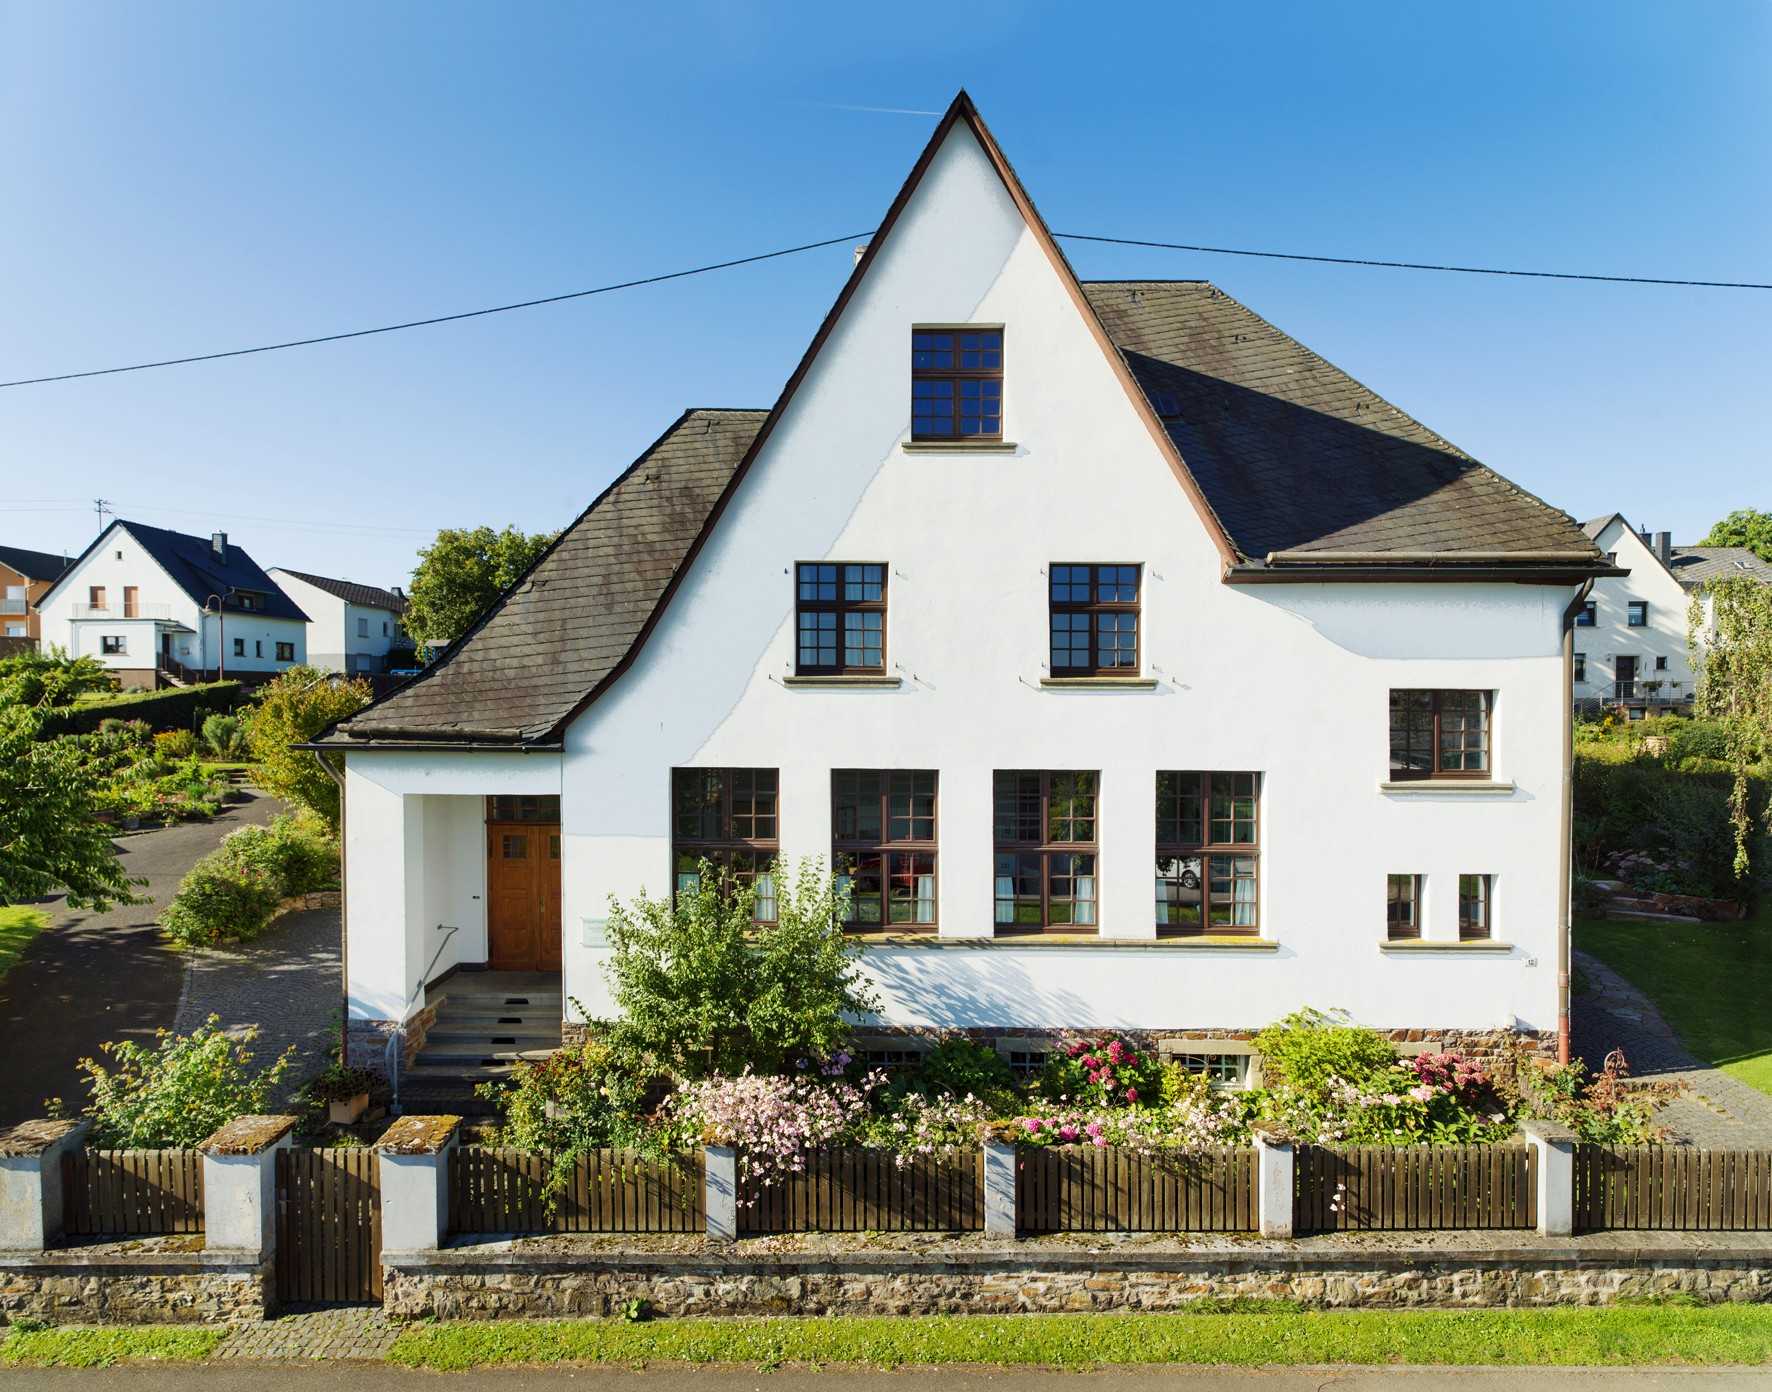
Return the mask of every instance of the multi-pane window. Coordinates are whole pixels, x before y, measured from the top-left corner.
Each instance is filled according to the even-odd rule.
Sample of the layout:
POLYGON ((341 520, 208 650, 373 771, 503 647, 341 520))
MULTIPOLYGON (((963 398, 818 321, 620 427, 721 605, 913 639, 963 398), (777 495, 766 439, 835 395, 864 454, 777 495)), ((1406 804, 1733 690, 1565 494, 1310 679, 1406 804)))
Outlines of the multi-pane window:
POLYGON ((1139 621, 1140 569, 1137 565, 1107 564, 1054 564, 1049 567, 1050 639, 1050 669, 1052 676, 1131 675, 1139 670, 1138 625, 1139 621))
POLYGON ((1160 771, 1156 778, 1156 850, 1155 913, 1159 935, 1252 934, 1259 932, 1259 820, 1260 774, 1252 772, 1160 771))
POLYGON ((513 822, 543 824, 558 824, 561 819, 559 795, 498 795, 487 798, 487 820, 494 823, 513 822))
POLYGON ((919 328, 913 330, 912 357, 912 438, 918 440, 979 438, 996 440, 1002 433, 1003 330, 999 329, 919 328))
POLYGON ((101 653, 107 655, 116 655, 125 654, 127 650, 125 637, 121 635, 102 635, 101 640, 101 653))
POLYGON ((1391 690, 1390 695, 1390 778, 1396 780, 1448 777, 1482 777, 1490 773, 1490 693, 1483 690, 1391 690))
POLYGON ((1387 937, 1391 940, 1415 940, 1421 937, 1420 903, 1421 899, 1421 876, 1411 874, 1392 874, 1387 876, 1387 900, 1386 917, 1387 937))
POLYGON ((993 777, 995 922, 1001 931, 1094 931, 1097 923, 1097 831, 1098 773, 1075 771, 997 771, 993 777))
POLYGON ((1627 601, 1627 627, 1643 627, 1647 625, 1647 601, 1627 601))
POLYGON ((839 880, 850 888, 850 903, 846 927, 862 931, 887 925, 908 930, 932 930, 936 922, 937 774, 933 771, 837 770, 832 773, 833 861, 839 880))
POLYGON ((294 661, 294 642, 278 641, 275 647, 275 656, 277 661, 294 661))
POLYGON ((802 562, 796 567, 797 672, 803 674, 883 673, 885 668, 885 633, 887 602, 887 567, 884 563, 802 562))
POLYGON ((1492 876, 1485 874, 1460 874, 1459 879, 1459 936, 1462 941, 1480 941, 1492 937, 1492 899, 1491 892, 1492 876))
POLYGON ((1589 600, 1584 603, 1581 609, 1577 613, 1574 621, 1576 626, 1596 626, 1597 605, 1595 601, 1589 600))
POLYGON ((692 769, 672 770, 672 806, 674 883, 678 894, 699 889, 701 862, 709 862, 721 877, 755 890, 754 919, 773 923, 778 912, 773 867, 779 852, 778 830, 779 818, 778 770, 772 769, 692 769))
POLYGON ((1165 1055, 1165 1062, 1174 1063, 1187 1073, 1205 1073, 1213 1090, 1231 1090, 1243 1088, 1246 1084, 1249 1059, 1247 1055, 1217 1053, 1180 1053, 1165 1055))

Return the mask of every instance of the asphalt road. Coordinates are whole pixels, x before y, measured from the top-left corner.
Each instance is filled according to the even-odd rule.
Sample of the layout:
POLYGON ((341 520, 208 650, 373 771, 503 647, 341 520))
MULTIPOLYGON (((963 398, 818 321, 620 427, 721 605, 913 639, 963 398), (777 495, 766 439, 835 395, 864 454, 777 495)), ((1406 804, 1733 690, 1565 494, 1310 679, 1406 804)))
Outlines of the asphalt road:
POLYGON ((412 1371, 365 1363, 320 1362, 316 1364, 137 1366, 90 1370, 6 1370, 0 1377, 5 1392, 50 1392, 91 1387, 109 1392, 271 1392, 299 1388, 304 1392, 414 1392, 454 1382, 495 1392, 798 1392, 912 1392, 935 1385, 943 1392, 1206 1392, 1210 1389, 1245 1389, 1256 1392, 1590 1392, 1619 1387, 1634 1392, 1702 1392, 1714 1388, 1735 1392, 1772 1388, 1772 1370, 1444 1368, 1231 1370, 1208 1368, 1148 1368, 1087 1372, 951 1368, 874 1371, 788 1369, 774 1372, 678 1366, 638 1371, 601 1368, 479 1371, 457 1374, 412 1371))
POLYGON ((115 843, 130 875, 147 878, 139 891, 148 901, 99 914, 70 910, 60 898, 43 903, 53 925, 37 936, 0 986, 0 1126, 43 1115, 44 1099, 59 1095, 76 1114, 86 1100, 76 1063, 83 1057, 98 1057, 101 1042, 124 1038, 151 1041, 156 1029, 173 1026, 185 974, 184 958, 161 940, 155 921, 189 867, 239 825, 268 823, 281 805, 269 796, 248 793, 242 801, 231 802, 213 822, 184 824, 119 838, 115 843))

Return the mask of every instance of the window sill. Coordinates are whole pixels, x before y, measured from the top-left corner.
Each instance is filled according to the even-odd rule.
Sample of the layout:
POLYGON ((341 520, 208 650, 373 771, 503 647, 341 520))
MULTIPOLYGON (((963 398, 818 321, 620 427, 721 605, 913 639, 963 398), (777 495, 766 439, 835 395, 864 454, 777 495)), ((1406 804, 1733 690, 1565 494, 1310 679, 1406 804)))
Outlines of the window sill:
POLYGON ((902 442, 902 451, 911 453, 946 452, 1013 453, 1020 447, 1013 441, 969 439, 956 439, 951 441, 935 440, 909 440, 902 442))
POLYGON ((1406 940, 1390 941, 1380 941, 1379 950, 1385 953, 1509 953, 1513 951, 1513 944, 1495 940, 1406 940))
POLYGON ((1064 948, 1127 950, 1223 950, 1276 953, 1280 945, 1274 940, 1238 935, 1187 937, 1137 938, 1108 937, 1095 934, 1023 933, 986 937, 941 936, 931 933, 870 932, 845 934, 847 938, 870 946, 905 947, 943 949, 1005 950, 1064 948))
POLYGON ((1122 689, 1155 690, 1158 684, 1157 678, 1106 676, 1071 677, 1048 677, 1041 678, 1040 687, 1048 689, 1122 689))
POLYGON ((902 678, 894 675, 848 674, 830 674, 826 675, 792 675, 779 678, 781 684, 788 687, 865 688, 896 688, 902 686, 902 678))
POLYGON ((1381 791, 1388 793, 1417 794, 1455 794, 1479 796, 1504 796, 1517 792, 1517 786, 1513 781, 1504 782, 1476 779, 1415 779, 1417 780, 1382 781, 1379 786, 1381 791))

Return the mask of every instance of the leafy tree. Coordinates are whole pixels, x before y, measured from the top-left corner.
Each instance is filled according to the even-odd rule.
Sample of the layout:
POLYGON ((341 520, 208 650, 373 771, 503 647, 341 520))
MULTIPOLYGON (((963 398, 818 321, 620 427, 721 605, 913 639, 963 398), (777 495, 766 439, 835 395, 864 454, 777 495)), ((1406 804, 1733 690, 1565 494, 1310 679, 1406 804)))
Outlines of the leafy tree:
POLYGON ((65 890, 70 906, 101 911, 114 905, 133 902, 130 880, 115 853, 109 830, 98 819, 97 798, 105 776, 100 762, 91 758, 79 739, 43 737, 44 707, 0 702, 0 905, 32 900, 65 890))
POLYGON ((426 656, 460 636, 533 562, 558 533, 525 534, 509 524, 500 532, 486 525, 471 529, 442 529, 432 544, 419 552, 420 563, 414 572, 402 625, 426 656))
POLYGON ((332 723, 350 716, 370 702, 371 686, 362 679, 349 679, 306 666, 290 667, 262 688, 260 696, 245 718, 246 743, 259 769, 259 784, 272 794, 315 811, 335 834, 339 824, 339 794, 337 784, 312 753, 292 747, 313 739, 332 723))
POLYGON ((0 660, 0 705, 13 704, 35 707, 60 707, 74 704, 81 695, 91 692, 107 692, 116 689, 116 679, 95 657, 87 656, 70 659, 64 650, 53 646, 47 651, 29 650, 0 660))
POLYGON ((775 923, 754 922, 755 892, 702 862, 699 886, 662 899, 640 898, 629 907, 612 901, 608 930, 614 953, 607 969, 621 1017, 604 1029, 617 1052, 652 1060, 682 1078, 740 1073, 748 1067, 764 1073, 791 1071, 802 1061, 832 1058, 851 1034, 850 1018, 877 1009, 877 1000, 856 966, 861 947, 840 929, 847 891, 837 892, 817 861, 803 861, 790 884, 783 863, 776 863, 777 915, 775 923))
POLYGON ((1763 560, 1772 562, 1772 513, 1750 508, 1733 510, 1726 518, 1713 525, 1700 544, 1707 546, 1727 546, 1744 547, 1753 551, 1763 560))
POLYGON ((1752 767, 1772 745, 1772 588, 1747 575, 1712 582, 1693 598, 1688 617, 1688 645, 1697 680, 1695 713, 1722 723, 1731 775, 1730 818, 1735 834, 1734 872, 1738 880, 1747 878, 1750 870, 1754 818, 1751 789, 1752 767))

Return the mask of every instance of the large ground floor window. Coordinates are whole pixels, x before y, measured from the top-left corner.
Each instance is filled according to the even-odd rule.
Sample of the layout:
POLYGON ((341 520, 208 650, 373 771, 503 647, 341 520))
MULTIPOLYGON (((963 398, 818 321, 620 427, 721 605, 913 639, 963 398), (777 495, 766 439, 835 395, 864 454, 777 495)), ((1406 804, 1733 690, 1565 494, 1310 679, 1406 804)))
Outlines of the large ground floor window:
POLYGON ((997 771, 993 785, 994 837, 994 920, 997 932, 1095 932, 1098 921, 1097 824, 1099 773, 1091 771, 1016 771, 997 771))
POLYGON ((1259 893, 1259 811, 1261 776, 1256 772, 1190 771, 1159 772, 1156 776, 1156 849, 1155 910, 1158 935, 1258 934, 1260 930, 1259 893))
POLYGON ((779 854, 779 775, 776 769, 744 768, 695 768, 672 770, 672 802, 674 886, 679 894, 699 889, 702 862, 712 865, 719 874, 755 890, 754 920, 773 923, 778 915, 773 866, 779 854))
POLYGON ((850 898, 846 926, 857 931, 886 927, 929 932, 936 927, 937 775, 934 771, 837 770, 832 773, 832 863, 840 883, 848 887, 850 898))

